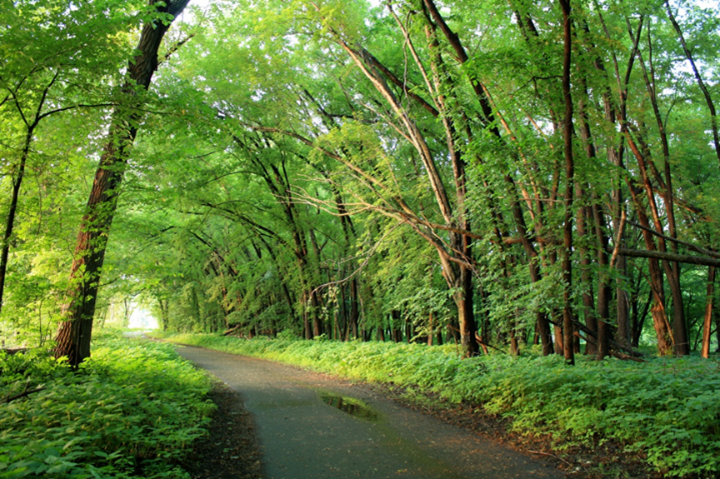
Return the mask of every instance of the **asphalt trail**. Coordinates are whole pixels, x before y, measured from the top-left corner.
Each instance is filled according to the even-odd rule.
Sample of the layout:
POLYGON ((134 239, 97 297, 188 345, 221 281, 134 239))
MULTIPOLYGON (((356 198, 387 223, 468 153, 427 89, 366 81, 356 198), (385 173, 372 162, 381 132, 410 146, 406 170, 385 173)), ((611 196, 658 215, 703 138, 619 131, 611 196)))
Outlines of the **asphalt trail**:
POLYGON ((456 479, 563 478, 564 474, 543 463, 462 429, 443 423, 432 417, 401 407, 361 386, 319 374, 268 361, 192 347, 178 347, 179 354, 212 373, 244 397, 247 409, 253 414, 259 438, 265 472, 270 479, 374 479, 397 478, 428 479, 456 479), (356 417, 326 403, 339 404, 339 397, 358 399, 370 407, 372 412, 359 410, 365 417, 356 417))

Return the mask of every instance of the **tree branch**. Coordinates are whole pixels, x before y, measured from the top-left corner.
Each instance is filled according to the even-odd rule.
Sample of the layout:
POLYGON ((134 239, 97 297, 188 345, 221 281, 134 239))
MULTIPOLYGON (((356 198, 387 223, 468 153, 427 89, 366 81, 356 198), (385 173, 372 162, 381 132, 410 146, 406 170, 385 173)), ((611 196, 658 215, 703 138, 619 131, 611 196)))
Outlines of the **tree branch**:
POLYGON ((676 261, 674 262, 711 266, 720 267, 720 259, 705 257, 688 255, 684 255, 666 252, 645 250, 639 250, 623 248, 618 248, 618 254, 628 257, 651 258, 668 261, 676 261))

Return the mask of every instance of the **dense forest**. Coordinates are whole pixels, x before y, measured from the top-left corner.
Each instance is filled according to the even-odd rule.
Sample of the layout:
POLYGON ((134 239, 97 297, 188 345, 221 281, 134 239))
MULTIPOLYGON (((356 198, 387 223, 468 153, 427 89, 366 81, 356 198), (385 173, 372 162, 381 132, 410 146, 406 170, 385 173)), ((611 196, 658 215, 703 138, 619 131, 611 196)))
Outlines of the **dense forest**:
POLYGON ((0 42, 0 129, 2 242, 0 292, 3 337, 10 343, 40 344, 56 338, 56 353, 76 364, 88 355, 92 324, 103 324, 110 308, 132 300, 150 306, 164 329, 273 336, 282 332, 303 337, 460 344, 464 357, 497 349, 518 353, 535 345, 544 355, 559 354, 572 364, 575 354, 636 358, 643 354, 709 356, 719 337, 716 282, 720 164, 718 65, 720 22, 717 7, 697 2, 643 1, 403 1, 371 2, 309 1, 214 2, 201 8, 183 1, 3 0, 0 42))
POLYGON ((706 0, 250 0, 0 0, 0 476, 190 478, 181 462, 211 421, 213 383, 168 345, 120 335, 103 326, 127 321, 132 309, 147 309, 158 320, 157 338, 283 362, 404 391, 430 405, 462 404, 473 417, 491 417, 511 434, 533 436, 576 477, 716 477, 720 469, 719 289, 720 189, 720 6, 706 0), (592 458, 564 456, 569 451, 591 451, 592 458))

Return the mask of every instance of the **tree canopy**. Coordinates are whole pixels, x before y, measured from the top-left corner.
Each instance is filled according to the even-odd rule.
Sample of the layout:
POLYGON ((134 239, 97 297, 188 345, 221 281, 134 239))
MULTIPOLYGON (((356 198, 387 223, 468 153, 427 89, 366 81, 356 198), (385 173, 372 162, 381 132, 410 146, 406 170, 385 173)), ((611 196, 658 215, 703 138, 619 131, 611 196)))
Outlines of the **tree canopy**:
POLYGON ((112 303, 133 296, 151 308, 164 329, 347 339, 438 342, 457 341, 466 357, 495 348, 517 353, 534 345, 545 354, 563 354, 571 364, 575 353, 635 357, 644 346, 662 355, 710 354, 717 326, 715 272, 718 265, 720 150, 718 131, 720 15, 717 7, 698 2, 589 0, 527 1, 406 0, 379 2, 327 0, 217 1, 179 16, 186 2, 2 1, 0 29, 0 159, 4 233, 0 261, 1 328, 26 330, 28 341, 44 341, 59 322, 100 321, 112 303), (102 169, 114 179, 98 204, 86 201, 102 169), (82 249, 78 232, 92 237, 82 249), (142 46, 154 34, 154 50, 142 46))

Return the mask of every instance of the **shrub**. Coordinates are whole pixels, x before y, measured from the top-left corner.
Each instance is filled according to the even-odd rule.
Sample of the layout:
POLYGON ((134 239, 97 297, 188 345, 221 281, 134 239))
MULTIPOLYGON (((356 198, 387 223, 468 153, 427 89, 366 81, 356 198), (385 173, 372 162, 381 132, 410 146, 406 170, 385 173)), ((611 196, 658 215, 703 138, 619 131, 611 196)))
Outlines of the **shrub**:
POLYGON ((0 399, 38 388, 42 390, 0 406, 0 478, 7 478, 44 476, 68 478, 135 477, 139 474, 148 478, 187 478, 186 473, 174 465, 194 440, 202 435, 213 405, 204 399, 210 387, 209 378, 178 356, 171 345, 126 339, 116 334, 102 334, 93 341, 93 355, 76 371, 53 359, 47 350, 36 350, 24 355, 0 355, 0 399))

